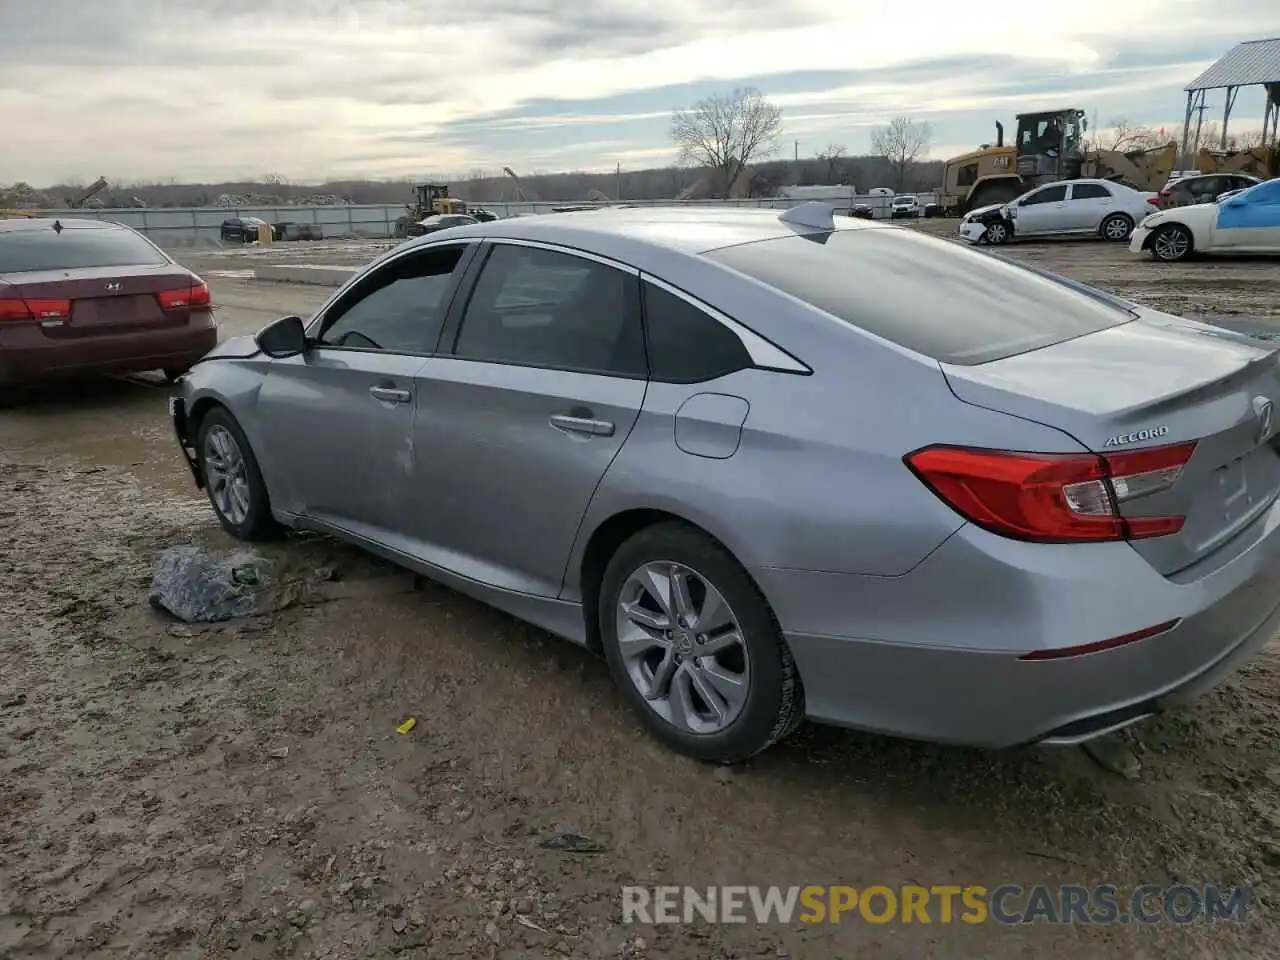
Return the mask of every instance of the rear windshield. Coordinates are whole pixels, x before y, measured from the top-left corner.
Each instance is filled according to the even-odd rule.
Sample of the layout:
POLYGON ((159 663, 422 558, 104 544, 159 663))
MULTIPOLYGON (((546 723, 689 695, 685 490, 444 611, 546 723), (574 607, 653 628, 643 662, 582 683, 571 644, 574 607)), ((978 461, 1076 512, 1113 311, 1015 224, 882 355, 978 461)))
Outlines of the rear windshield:
POLYGON ((1133 316, 1126 310, 989 255, 907 230, 883 228, 784 237, 723 248, 705 256, 818 308, 850 324, 920 354, 949 364, 974 365, 1045 347, 1129 321, 1133 316))
POLYGON ((162 264, 166 262, 154 247, 131 231, 117 228, 66 228, 59 233, 51 227, 0 233, 0 274, 86 268, 162 264))

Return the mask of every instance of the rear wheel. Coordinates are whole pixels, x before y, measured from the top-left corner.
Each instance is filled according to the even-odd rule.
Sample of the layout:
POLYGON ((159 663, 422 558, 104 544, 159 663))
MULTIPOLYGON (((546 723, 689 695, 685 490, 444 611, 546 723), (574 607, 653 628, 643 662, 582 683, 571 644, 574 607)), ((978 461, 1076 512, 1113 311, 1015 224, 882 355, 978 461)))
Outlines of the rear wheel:
POLYGON ((803 696, 792 657, 770 608, 756 586, 734 558, 711 538, 684 524, 666 523, 643 530, 624 543, 609 562, 601 586, 598 613, 604 652, 613 678, 651 733, 671 749, 701 760, 726 763, 745 760, 791 733, 803 718, 803 696))
POLYGON ((1186 259, 1193 252, 1193 242, 1189 229, 1179 224, 1167 224, 1157 229, 1150 242, 1150 248, 1154 259, 1163 262, 1174 262, 1186 259))
POLYGON ((196 436, 196 450, 207 495, 220 523, 228 533, 240 540, 262 540, 278 534, 280 528, 272 516, 268 494, 253 452, 239 425, 225 408, 218 407, 206 414, 200 422, 196 436))
POLYGON ((1112 214, 1105 219, 1100 226, 1100 234, 1106 241, 1119 243, 1128 241, 1132 233, 1134 226, 1132 219, 1123 214, 1112 214))

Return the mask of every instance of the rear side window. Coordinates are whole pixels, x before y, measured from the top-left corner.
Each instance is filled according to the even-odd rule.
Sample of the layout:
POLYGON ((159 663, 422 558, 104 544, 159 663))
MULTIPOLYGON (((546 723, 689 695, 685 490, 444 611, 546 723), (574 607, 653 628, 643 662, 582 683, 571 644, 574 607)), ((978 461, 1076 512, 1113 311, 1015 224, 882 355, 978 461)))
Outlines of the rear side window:
POLYGON ((645 321, 651 378, 655 381, 677 383, 695 383, 710 380, 752 366, 751 357, 736 334, 698 307, 654 284, 646 282, 643 291, 645 321))
POLYGON ((1071 192, 1071 198, 1074 200, 1087 199, 1110 198, 1111 194, 1107 188, 1099 184, 1082 183, 1073 185, 1071 192))
POLYGON ((51 227, 0 233, 0 274, 103 267, 165 264, 167 260, 152 246, 132 231, 116 228, 65 228, 59 233, 51 227))
POLYGON ((905 230, 877 229, 790 236, 714 250, 705 256, 820 309, 856 327, 925 356, 948 363, 971 365, 1004 358, 1092 333, 1133 319, 1126 311, 1016 265, 980 252, 905 230))

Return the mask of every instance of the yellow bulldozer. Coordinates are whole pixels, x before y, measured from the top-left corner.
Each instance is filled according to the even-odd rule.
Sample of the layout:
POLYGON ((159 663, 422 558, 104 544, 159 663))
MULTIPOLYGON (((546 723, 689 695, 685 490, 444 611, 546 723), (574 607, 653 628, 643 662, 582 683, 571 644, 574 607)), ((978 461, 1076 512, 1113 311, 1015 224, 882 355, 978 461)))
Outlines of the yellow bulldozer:
MULTIPOLYGON (((1174 141, 1151 149, 1123 151, 1087 147, 1084 136, 1088 126, 1083 110, 1071 108, 1063 110, 1019 114, 1013 144, 1005 144, 1003 124, 996 122, 996 144, 984 144, 976 150, 953 158, 945 162, 943 183, 938 192, 938 205, 941 215, 961 215, 982 206, 1006 202, 1034 187, 1055 180, 1089 177, 1118 180, 1141 190, 1158 191, 1167 184, 1177 165, 1178 147, 1174 141)), ((1266 177, 1276 160, 1269 151, 1219 152, 1201 150, 1195 161, 1198 172, 1242 172, 1266 177)))
POLYGON ((427 183, 414 186, 415 200, 413 204, 406 204, 406 215, 397 219, 395 226, 396 237, 406 237, 409 224, 418 222, 431 215, 447 215, 468 213, 466 201, 449 196, 449 184, 427 183))

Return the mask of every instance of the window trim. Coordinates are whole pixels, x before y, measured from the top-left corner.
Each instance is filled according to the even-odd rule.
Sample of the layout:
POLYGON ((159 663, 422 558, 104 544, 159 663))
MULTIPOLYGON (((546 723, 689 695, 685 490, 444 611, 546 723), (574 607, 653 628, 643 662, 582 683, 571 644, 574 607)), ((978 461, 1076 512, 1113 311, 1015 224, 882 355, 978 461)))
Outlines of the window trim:
POLYGON ((1053 203, 1066 202, 1069 194, 1069 185, 1065 184, 1048 184, 1033 191, 1023 198, 1021 206, 1034 206, 1049 203, 1053 203), (1055 200, 1038 200, 1033 203, 1029 202, 1031 198, 1043 195, 1057 188, 1062 189, 1063 193, 1062 198, 1055 200))
POLYGON ((706 314, 736 335, 752 361, 753 368, 775 372, 797 374, 807 376, 813 373, 811 368, 775 344, 751 330, 722 312, 675 286, 648 273, 640 271, 641 280, 652 284, 706 314))
POLYGON ((649 366, 643 320, 643 307, 638 268, 587 251, 561 244, 512 238, 485 238, 477 245, 478 251, 466 268, 458 291, 455 295, 437 349, 438 354, 460 362, 478 363, 517 368, 554 371, 560 373, 645 382, 649 381, 649 366), (641 343, 644 354, 644 372, 640 375, 608 371, 573 368, 555 364, 543 364, 462 356, 457 353, 457 346, 469 306, 488 261, 498 247, 503 245, 538 249, 586 260, 621 271, 634 279, 633 302, 634 318, 641 326, 641 343))
POLYGON ((425 244, 415 245, 408 249, 394 251, 366 269, 356 273, 322 304, 304 328, 308 340, 315 342, 317 349, 384 355, 433 357, 442 353, 442 335, 448 327, 454 304, 467 276, 478 245, 473 239, 452 239, 425 244), (434 348, 429 351, 397 351, 320 343, 319 338, 330 324, 328 318, 333 309, 352 291, 376 274, 407 258, 431 253, 450 247, 461 247, 460 258, 452 273, 453 283, 442 298, 443 318, 434 348))

